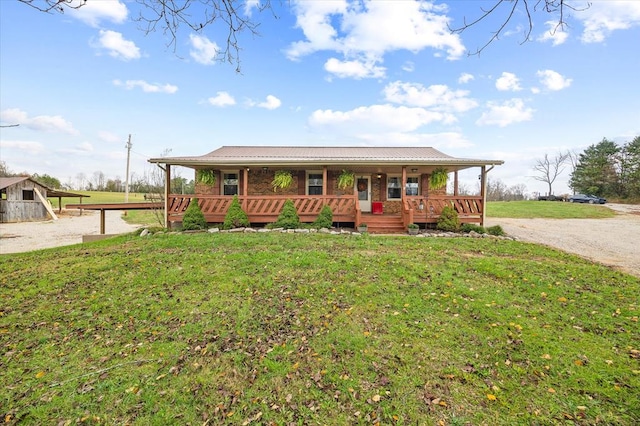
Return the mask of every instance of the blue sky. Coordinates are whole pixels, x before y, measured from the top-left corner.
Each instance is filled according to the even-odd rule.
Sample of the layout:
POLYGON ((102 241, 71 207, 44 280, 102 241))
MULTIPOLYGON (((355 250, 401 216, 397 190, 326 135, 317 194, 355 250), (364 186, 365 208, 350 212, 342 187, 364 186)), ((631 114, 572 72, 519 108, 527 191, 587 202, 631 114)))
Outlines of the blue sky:
MULTIPOLYGON (((0 124, 21 126, 0 129, 0 157, 12 171, 54 175, 64 183, 75 184, 80 173, 89 179, 99 170, 109 178, 125 178, 127 136, 132 134, 131 172, 140 177, 153 167, 145 161, 169 151, 171 156, 204 154, 224 145, 432 146, 452 156, 506 161, 489 174, 507 185, 525 184, 529 193, 545 190, 545 185, 532 178, 535 159, 567 149, 581 151, 605 137, 623 143, 640 134, 640 1, 594 0, 588 9, 569 13, 565 31, 550 32, 557 16, 537 11, 530 42, 523 43, 527 22, 525 14, 517 13, 499 40, 488 46, 480 55, 467 55, 488 41, 499 20, 498 16, 457 36, 446 29, 476 16, 495 1, 291 1, 273 4, 273 12, 258 12, 250 2, 244 10, 260 23, 258 38, 247 32, 240 35, 241 74, 231 65, 214 61, 213 56, 226 39, 222 26, 207 27, 201 34, 181 30, 174 49, 160 31, 146 35, 132 19, 140 13, 136 2, 124 0, 90 0, 84 8, 62 14, 44 14, 16 1, 0 0, 0 124)), ((566 172, 554 186, 554 193, 568 193, 566 172)), ((472 177, 463 176, 470 188, 476 183, 472 177)), ((579 8, 587 2, 573 1, 579 8)))

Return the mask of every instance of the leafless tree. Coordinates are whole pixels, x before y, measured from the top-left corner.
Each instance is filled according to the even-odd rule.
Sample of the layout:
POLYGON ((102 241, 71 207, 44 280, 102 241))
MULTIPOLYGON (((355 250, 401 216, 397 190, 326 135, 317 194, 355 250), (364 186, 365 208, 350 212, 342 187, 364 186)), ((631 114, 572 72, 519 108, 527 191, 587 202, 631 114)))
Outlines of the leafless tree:
POLYGON ((573 6, 577 2, 573 0, 493 0, 491 8, 480 7, 481 12, 480 16, 470 21, 465 18, 462 26, 454 28, 449 27, 450 31, 455 34, 460 34, 472 27, 477 26, 491 16, 492 18, 503 12, 503 16, 499 20, 499 27, 495 30, 491 32, 492 35, 486 43, 469 54, 480 54, 485 48, 498 39, 505 31, 508 25, 517 14, 518 11, 523 11, 526 16, 529 25, 525 31, 524 38, 521 44, 529 41, 533 28, 533 13, 542 11, 557 17, 557 23, 553 31, 563 30, 567 25, 565 18, 568 10, 575 11, 581 11, 591 7, 589 2, 583 7, 573 6))
POLYGON ((571 154, 569 151, 563 153, 561 152, 552 157, 547 154, 545 154, 543 159, 537 159, 533 168, 536 173, 533 177, 536 180, 546 183, 548 186, 548 191, 547 195, 553 195, 552 185, 560 174, 564 171, 567 162, 571 154))
MULTIPOLYGON (((254 35, 259 35, 258 30, 259 23, 243 12, 246 6, 246 0, 135 0, 139 7, 138 15, 133 19, 141 25, 141 29, 145 34, 160 31, 168 38, 167 46, 176 50, 178 37, 181 27, 199 33, 203 32, 207 27, 216 26, 226 31, 226 44, 218 52, 218 60, 228 62, 236 66, 236 71, 240 72, 240 47, 237 36, 243 31, 247 31, 254 35)), ((55 12, 62 13, 70 9, 78 9, 98 0, 17 0, 39 11, 49 13, 55 12)), ((264 0, 256 4, 255 8, 259 12, 266 10, 272 10, 270 0, 264 0)))
POLYGON ((486 193, 487 201, 517 201, 526 199, 526 185, 522 184, 518 184, 508 187, 502 180, 489 178, 486 184, 486 193))

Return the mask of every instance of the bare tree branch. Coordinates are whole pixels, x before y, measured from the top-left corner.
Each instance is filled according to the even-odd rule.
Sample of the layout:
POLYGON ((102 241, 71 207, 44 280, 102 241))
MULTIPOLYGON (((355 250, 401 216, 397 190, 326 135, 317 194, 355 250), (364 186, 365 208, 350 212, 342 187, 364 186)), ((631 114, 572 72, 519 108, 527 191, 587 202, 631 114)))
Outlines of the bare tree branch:
POLYGON ((481 13, 479 17, 470 22, 467 21, 465 16, 462 26, 455 28, 449 26, 449 30, 454 34, 462 34, 465 30, 478 25, 489 17, 497 13, 501 6, 508 5, 506 15, 501 21, 502 22, 498 29, 492 32, 492 35, 485 44, 468 55, 478 55, 493 42, 499 39, 499 38, 513 18, 519 8, 523 8, 527 18, 528 28, 525 32, 524 38, 520 44, 530 41, 530 37, 533 30, 533 15, 531 14, 541 10, 547 13, 558 15, 558 22, 553 32, 566 27, 565 14, 566 9, 577 11, 585 10, 590 7, 590 2, 583 8, 579 8, 570 4, 568 0, 494 0, 493 6, 488 9, 481 8, 481 13))
POLYGON ((51 12, 55 12, 64 13, 65 9, 78 9, 86 4, 87 0, 18 0, 18 1, 27 5, 39 11, 47 13, 51 12))
MULTIPOLYGON (((246 31, 255 36, 259 35, 258 31, 259 23, 243 12, 246 5, 245 0, 135 0, 140 7, 138 15, 132 19, 139 23, 143 32, 147 35, 153 32, 160 31, 168 38, 167 47, 171 47, 176 52, 180 30, 184 28, 197 33, 201 33, 209 26, 219 28, 226 32, 226 41, 221 49, 217 53, 217 60, 222 62, 226 61, 236 66, 236 71, 240 72, 240 54, 241 48, 237 37, 241 32, 246 31)), ((53 12, 63 13, 68 9, 78 9, 98 0, 17 0, 39 11, 48 13, 53 12)), ((255 11, 273 10, 271 6, 271 0, 264 0, 255 6, 255 11)))
POLYGON ((553 195, 552 185, 560 174, 564 171, 565 166, 571 155, 569 151, 562 153, 562 151, 552 158, 546 153, 542 159, 537 159, 533 169, 538 174, 533 176, 534 179, 546 183, 548 186, 548 191, 547 195, 553 195))

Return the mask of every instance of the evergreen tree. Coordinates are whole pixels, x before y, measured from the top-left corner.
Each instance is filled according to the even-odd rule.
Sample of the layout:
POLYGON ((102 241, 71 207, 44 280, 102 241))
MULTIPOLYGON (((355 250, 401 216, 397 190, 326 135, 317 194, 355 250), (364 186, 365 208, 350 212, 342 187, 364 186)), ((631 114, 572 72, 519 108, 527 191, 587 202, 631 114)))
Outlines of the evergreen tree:
POLYGON ((296 208, 292 200, 289 199, 284 202, 283 208, 275 223, 273 225, 274 228, 295 229, 300 227, 300 221, 298 213, 296 208))
POLYGON ((636 136, 632 141, 625 144, 622 149, 621 174, 620 180, 623 187, 625 197, 640 198, 640 136, 636 136))
POLYGON ((228 229, 244 227, 249 227, 250 223, 248 217, 246 213, 242 208, 237 195, 234 195, 232 202, 227 211, 224 221, 223 225, 223 229, 228 229))
POLYGON ((183 217, 182 228, 184 230, 202 230, 207 228, 207 223, 203 213, 199 205, 197 198, 193 198, 190 203, 185 212, 183 217))
POLYGON ((578 163, 570 179, 570 185, 575 192, 587 193, 602 196, 620 195, 620 185, 618 171, 620 164, 620 160, 621 148, 615 143, 604 138, 600 143, 588 147, 584 152, 579 155, 578 163))

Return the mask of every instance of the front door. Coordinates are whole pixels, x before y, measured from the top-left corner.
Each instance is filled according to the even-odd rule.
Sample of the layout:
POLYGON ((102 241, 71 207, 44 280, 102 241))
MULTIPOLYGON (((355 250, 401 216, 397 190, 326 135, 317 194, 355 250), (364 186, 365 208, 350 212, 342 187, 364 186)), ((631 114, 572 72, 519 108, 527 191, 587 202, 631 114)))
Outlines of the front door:
POLYGON ((356 184, 357 190, 360 209, 363 212, 371 212, 371 182, 369 177, 358 177, 356 180, 356 184))

